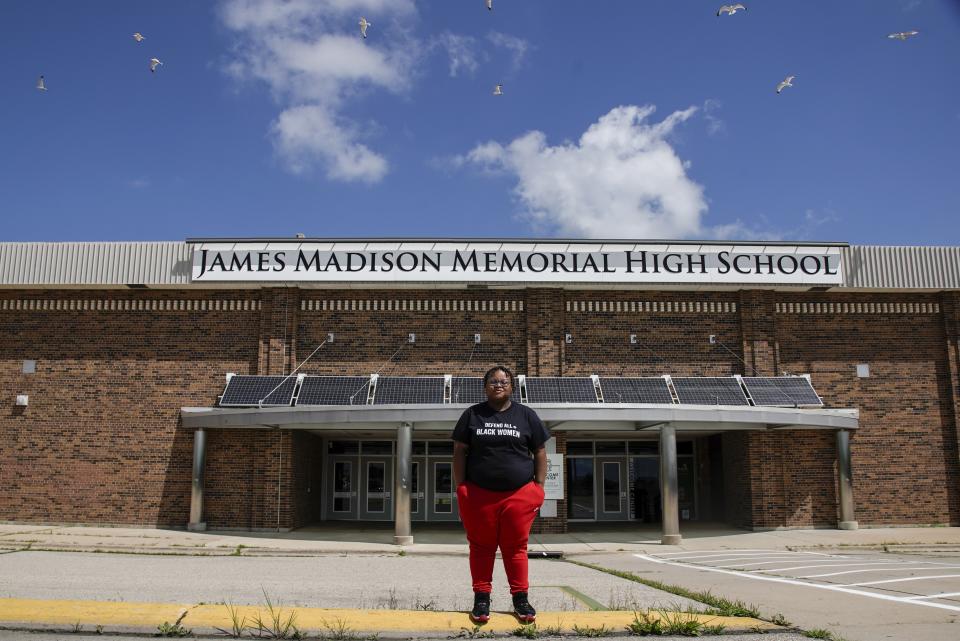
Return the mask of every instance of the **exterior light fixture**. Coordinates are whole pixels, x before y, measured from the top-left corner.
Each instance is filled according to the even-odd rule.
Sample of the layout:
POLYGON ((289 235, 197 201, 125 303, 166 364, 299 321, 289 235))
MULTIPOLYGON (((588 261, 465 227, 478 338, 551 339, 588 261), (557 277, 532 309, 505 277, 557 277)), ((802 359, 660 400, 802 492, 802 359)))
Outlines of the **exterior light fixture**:
POLYGON ((479 333, 475 333, 474 336, 474 343, 477 344, 481 344, 481 334, 479 333))
POLYGON ((326 342, 331 343, 335 342, 335 333, 331 332, 327 334, 326 342))
POLYGON ((637 335, 635 334, 630 334, 629 337, 629 343, 632 344, 637 344, 638 340, 637 339, 637 335))
POLYGON ((856 374, 858 378, 866 378, 870 377, 870 368, 869 364, 862 363, 856 365, 856 374))
POLYGON ((416 342, 416 334, 414 333, 409 333, 408 336, 408 343, 412 344, 416 342))
POLYGON ((564 340, 566 344, 571 344, 573 339, 572 338, 572 334, 570 333, 565 333, 564 340))
POLYGON ((16 406, 24 407, 28 406, 29 400, 28 395, 16 395, 16 406))
POLYGON ((717 341, 716 336, 715 334, 711 334, 710 336, 709 334, 709 344, 716 344, 717 341))

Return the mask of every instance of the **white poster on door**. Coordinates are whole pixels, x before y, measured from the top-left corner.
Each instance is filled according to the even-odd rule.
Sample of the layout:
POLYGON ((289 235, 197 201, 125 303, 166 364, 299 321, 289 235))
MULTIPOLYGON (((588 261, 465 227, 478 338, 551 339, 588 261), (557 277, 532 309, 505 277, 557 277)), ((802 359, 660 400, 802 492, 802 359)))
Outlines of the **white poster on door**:
POLYGON ((564 475, 563 454, 553 454, 547 453, 548 466, 546 478, 544 487, 546 500, 560 500, 564 499, 564 475))

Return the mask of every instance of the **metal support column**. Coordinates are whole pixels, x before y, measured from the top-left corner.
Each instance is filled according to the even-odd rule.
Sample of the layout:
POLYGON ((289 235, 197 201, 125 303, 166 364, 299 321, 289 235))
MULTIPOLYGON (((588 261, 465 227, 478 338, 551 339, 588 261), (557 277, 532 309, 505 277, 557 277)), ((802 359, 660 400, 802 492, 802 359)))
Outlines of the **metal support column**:
POLYGON ((190 531, 206 531, 206 524, 203 520, 204 486, 204 476, 206 441, 206 430, 198 427, 194 432, 194 440, 190 518, 187 528, 190 531))
POLYGON ((850 430, 841 429, 836 431, 836 443, 838 467, 839 500, 840 514, 840 520, 838 526, 840 530, 858 530, 858 523, 855 518, 851 468, 850 441, 850 430))
POLYGON ((679 526, 678 484, 676 438, 676 428, 668 423, 660 427, 660 435, 659 444, 662 517, 662 531, 661 544, 666 545, 679 545, 682 541, 679 526))
POLYGON ((411 527, 411 474, 412 438, 413 424, 409 422, 402 422, 397 431, 396 476, 394 496, 395 526, 394 543, 398 545, 413 545, 413 539, 411 527))

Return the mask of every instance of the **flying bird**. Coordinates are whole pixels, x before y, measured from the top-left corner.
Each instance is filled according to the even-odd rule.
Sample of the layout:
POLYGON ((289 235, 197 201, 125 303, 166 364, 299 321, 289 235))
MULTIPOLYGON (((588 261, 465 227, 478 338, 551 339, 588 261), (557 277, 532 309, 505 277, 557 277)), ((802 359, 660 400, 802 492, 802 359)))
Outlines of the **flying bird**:
POLYGON ((491 11, 492 11, 493 7, 493 0, 485 0, 486 8, 491 11))
POLYGON ((140 32, 135 32, 132 36, 135 41, 139 43, 140 42, 141 42, 146 39, 145 38, 140 32))
POLYGON ((44 75, 40 75, 37 81, 36 85, 36 89, 40 91, 47 91, 47 89, 45 85, 44 75))
POLYGON ((725 13, 729 15, 734 15, 737 11, 742 10, 746 11, 746 7, 741 3, 730 5, 722 5, 718 10, 716 15, 720 16, 725 13))
POLYGON ((793 87, 792 82, 796 76, 791 75, 786 77, 783 81, 778 84, 776 89, 776 93, 779 94, 783 91, 782 90, 788 87, 793 87))
POLYGON ((904 41, 911 37, 915 36, 919 34, 919 32, 915 30, 904 32, 892 33, 887 36, 890 39, 896 39, 904 41))
POLYGON ((497 96, 503 95, 502 88, 502 84, 498 83, 495 87, 492 93, 492 95, 497 96))
POLYGON ((158 59, 154 57, 150 59, 150 64, 149 62, 150 70, 151 72, 155 72, 158 66, 160 66, 164 64, 158 59))
POLYGON ((358 23, 360 27, 360 31, 363 38, 366 39, 367 37, 367 31, 368 27, 372 26, 372 23, 368 22, 365 17, 361 17, 358 23))

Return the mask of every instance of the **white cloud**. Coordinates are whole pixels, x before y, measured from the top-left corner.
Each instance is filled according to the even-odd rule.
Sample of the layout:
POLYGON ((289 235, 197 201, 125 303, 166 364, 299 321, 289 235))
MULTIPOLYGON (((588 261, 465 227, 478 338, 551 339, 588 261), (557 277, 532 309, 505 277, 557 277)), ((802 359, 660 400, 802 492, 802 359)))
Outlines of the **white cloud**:
POLYGON ((329 178, 337 180, 375 182, 384 177, 389 165, 384 157, 360 142, 362 128, 344 116, 344 102, 376 89, 401 94, 408 88, 420 51, 419 43, 410 37, 407 26, 417 16, 413 0, 224 0, 220 8, 220 19, 237 37, 234 55, 224 66, 225 72, 238 79, 266 83, 281 109, 270 130, 278 155, 291 171, 302 174, 321 167, 329 178), (372 20, 370 38, 362 41, 356 21, 365 13, 372 20))
POLYGON ((649 106, 621 106, 613 109, 586 130, 577 142, 550 146, 543 132, 531 131, 505 144, 493 141, 479 145, 457 161, 491 171, 503 172, 518 179, 514 192, 523 207, 523 216, 536 227, 564 235, 590 237, 679 238, 713 233, 703 229, 702 218, 707 208, 702 187, 686 175, 685 165, 667 139, 677 126, 688 119, 698 110, 694 107, 672 113, 659 123, 647 122, 656 108, 649 106))
POLYGON ((490 31, 487 36, 491 43, 498 47, 506 49, 511 54, 512 65, 514 70, 518 69, 522 64, 530 46, 528 42, 521 38, 495 31, 490 31))
POLYGON ((722 104, 719 100, 710 98, 705 101, 702 108, 702 113, 707 125, 707 133, 712 136, 716 136, 726 133, 726 123, 715 114, 722 108, 722 104))
POLYGON ((914 11, 919 8, 922 4, 922 0, 904 0, 902 3, 902 10, 905 12, 910 12, 914 11))
POLYGON ((462 70, 470 74, 474 73, 479 66, 476 38, 455 34, 448 31, 441 34, 435 41, 435 46, 442 48, 446 51, 449 61, 449 77, 457 77, 462 70))

